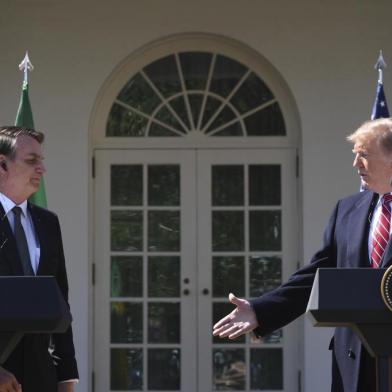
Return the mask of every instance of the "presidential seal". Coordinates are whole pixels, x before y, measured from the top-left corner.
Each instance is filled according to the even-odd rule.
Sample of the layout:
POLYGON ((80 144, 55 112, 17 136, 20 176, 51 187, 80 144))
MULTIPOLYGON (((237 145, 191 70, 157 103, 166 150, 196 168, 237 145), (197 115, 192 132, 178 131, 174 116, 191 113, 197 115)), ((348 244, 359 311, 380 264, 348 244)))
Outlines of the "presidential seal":
POLYGON ((390 266, 385 272, 382 279, 381 286, 381 292, 383 300, 385 304, 391 312, 392 310, 392 266, 390 266))

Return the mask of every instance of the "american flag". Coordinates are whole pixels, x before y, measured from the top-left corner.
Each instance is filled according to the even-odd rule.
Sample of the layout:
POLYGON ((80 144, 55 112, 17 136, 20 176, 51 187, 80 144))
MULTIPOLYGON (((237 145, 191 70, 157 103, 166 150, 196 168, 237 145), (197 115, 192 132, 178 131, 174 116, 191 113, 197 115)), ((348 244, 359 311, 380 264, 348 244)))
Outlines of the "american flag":
POLYGON ((383 69, 386 68, 386 64, 383 58, 382 52, 380 50, 380 54, 377 62, 374 67, 378 70, 379 74, 377 85, 376 95, 371 115, 371 120, 382 118, 389 118, 389 113, 388 108, 383 86, 383 69))

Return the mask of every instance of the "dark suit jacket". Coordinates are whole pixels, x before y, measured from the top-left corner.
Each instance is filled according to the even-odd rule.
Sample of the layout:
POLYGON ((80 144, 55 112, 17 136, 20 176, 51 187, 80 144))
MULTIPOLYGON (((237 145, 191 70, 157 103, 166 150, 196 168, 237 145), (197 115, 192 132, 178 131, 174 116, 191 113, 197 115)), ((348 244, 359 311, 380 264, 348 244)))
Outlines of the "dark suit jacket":
MULTIPOLYGON (((78 374, 71 327, 64 333, 52 335, 52 342, 55 348, 51 356, 48 351, 50 336, 46 334, 27 334, 18 345, 7 360, 4 367, 13 373, 21 384, 24 392, 56 392, 58 381, 78 378, 78 374)), ((37 275, 44 275, 55 276, 63 296, 68 304, 68 286, 60 227, 57 215, 47 210, 28 203, 28 207, 40 244, 40 260, 37 275)), ((22 266, 18 253, 15 240, 7 218, 4 214, 4 210, 0 202, 0 275, 4 276, 15 275, 23 275, 22 266)))
MULTIPOLYGON (((250 301, 255 311, 260 327, 254 332, 262 336, 267 334, 287 324, 302 314, 306 309, 316 271, 319 268, 369 268, 368 237, 370 222, 379 195, 366 191, 348 197, 339 201, 335 207, 325 231, 322 248, 313 257, 310 263, 292 275, 288 282, 269 293, 250 301)), ((334 357, 335 364, 333 374, 333 391, 342 392, 342 384, 345 392, 357 392, 362 389, 363 381, 359 382, 361 357, 365 355, 358 337, 348 328, 337 328, 331 346, 334 352, 334 357)), ((392 263, 392 248, 390 240, 383 258, 382 267, 386 267, 392 263)))

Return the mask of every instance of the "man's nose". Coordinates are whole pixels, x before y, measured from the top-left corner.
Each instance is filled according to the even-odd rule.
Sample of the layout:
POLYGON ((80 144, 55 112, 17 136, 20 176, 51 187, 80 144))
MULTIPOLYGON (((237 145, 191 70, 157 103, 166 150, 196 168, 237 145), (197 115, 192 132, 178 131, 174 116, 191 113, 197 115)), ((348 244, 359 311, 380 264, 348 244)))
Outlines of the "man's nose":
POLYGON ((358 154, 356 154, 353 162, 353 167, 360 167, 362 163, 361 160, 362 159, 360 159, 358 154))
POLYGON ((42 163, 40 163, 36 168, 36 169, 40 174, 44 174, 46 171, 45 165, 42 163))

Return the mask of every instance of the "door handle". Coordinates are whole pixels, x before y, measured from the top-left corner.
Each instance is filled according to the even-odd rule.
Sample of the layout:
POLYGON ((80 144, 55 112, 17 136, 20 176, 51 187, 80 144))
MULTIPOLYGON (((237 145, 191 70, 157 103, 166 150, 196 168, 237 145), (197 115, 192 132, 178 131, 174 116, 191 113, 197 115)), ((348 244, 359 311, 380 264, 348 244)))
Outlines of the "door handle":
POLYGON ((188 295, 190 294, 190 290, 188 289, 184 289, 183 291, 183 295, 187 296, 188 295))
POLYGON ((209 289, 208 288, 204 288, 202 291, 203 296, 204 295, 208 295, 209 293, 209 289))

